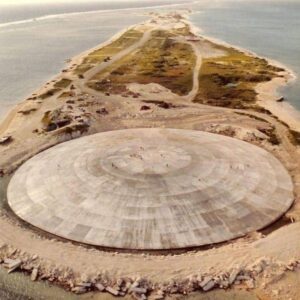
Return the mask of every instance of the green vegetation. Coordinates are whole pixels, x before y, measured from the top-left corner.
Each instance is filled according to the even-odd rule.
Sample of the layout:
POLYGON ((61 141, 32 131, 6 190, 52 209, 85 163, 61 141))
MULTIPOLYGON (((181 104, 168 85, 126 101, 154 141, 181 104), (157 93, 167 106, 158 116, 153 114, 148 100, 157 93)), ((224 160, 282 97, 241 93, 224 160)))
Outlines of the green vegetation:
POLYGON ((270 81, 273 78, 277 76, 277 72, 282 71, 282 69, 269 65, 265 59, 258 58, 244 53, 234 48, 229 48, 211 43, 214 48, 224 51, 226 55, 218 57, 204 58, 199 78, 200 86, 199 92, 194 101, 196 102, 218 106, 238 108, 243 108, 252 106, 256 99, 255 87, 257 83, 270 81))
POLYGON ((56 94, 61 91, 61 90, 66 88, 70 85, 72 81, 68 79, 64 78, 62 78, 62 79, 56 82, 53 86, 53 88, 52 88, 40 95, 39 96, 38 98, 43 99, 49 98, 50 97, 56 94))
POLYGON ((62 79, 55 83, 54 86, 56 88, 67 88, 71 83, 73 81, 65 78, 62 78, 62 79))
POLYGON ((191 46, 187 44, 179 42, 173 39, 176 35, 167 31, 157 30, 152 33, 152 38, 138 51, 127 56, 109 67, 103 72, 99 74, 88 84, 90 87, 103 92, 115 93, 116 94, 126 92, 126 85, 130 83, 138 83, 142 84, 157 83, 180 95, 185 95, 192 89, 193 79, 193 70, 196 60, 194 52, 191 46))
POLYGON ((186 26, 179 28, 173 29, 172 32, 175 36, 188 36, 192 35, 191 30, 190 32, 190 28, 187 24, 186 26))
POLYGON ((94 66, 102 62, 103 62, 111 56, 116 54, 122 50, 128 47, 136 42, 142 37, 143 33, 139 31, 132 29, 123 34, 122 36, 110 44, 104 47, 94 51, 85 57, 83 61, 75 70, 75 75, 82 76, 83 74, 94 66))

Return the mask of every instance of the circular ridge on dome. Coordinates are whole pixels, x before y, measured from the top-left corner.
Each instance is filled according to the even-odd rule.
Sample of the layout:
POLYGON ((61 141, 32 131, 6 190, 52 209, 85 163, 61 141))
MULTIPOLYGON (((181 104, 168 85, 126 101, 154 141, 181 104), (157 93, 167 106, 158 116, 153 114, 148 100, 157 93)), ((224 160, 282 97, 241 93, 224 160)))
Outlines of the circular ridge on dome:
POLYGON ((199 246, 226 241, 260 229, 272 223, 288 210, 293 201, 293 187, 291 179, 287 171, 275 157, 261 148, 233 138, 199 131, 172 129, 129 129, 100 133, 59 144, 35 156, 26 162, 16 171, 8 186, 8 203, 17 216, 29 223, 52 234, 71 240, 93 245, 114 248, 149 250, 175 249, 199 246))

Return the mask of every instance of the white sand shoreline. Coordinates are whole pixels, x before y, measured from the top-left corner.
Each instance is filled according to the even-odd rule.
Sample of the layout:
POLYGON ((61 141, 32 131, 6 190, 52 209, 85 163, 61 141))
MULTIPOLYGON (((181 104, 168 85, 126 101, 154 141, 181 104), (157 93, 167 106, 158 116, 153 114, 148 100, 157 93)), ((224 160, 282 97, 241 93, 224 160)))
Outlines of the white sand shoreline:
MULTIPOLYGON (((31 231, 25 226, 19 226, 18 220, 6 215, 0 218, 0 245, 7 245, 1 249, 4 257, 19 259, 23 262, 22 268, 26 267, 29 273, 34 274, 33 270, 38 265, 40 277, 54 281, 75 292, 81 282, 97 282, 102 280, 101 276, 110 278, 111 282, 100 281, 108 287, 114 287, 114 283, 119 279, 128 278, 133 283, 138 276, 150 281, 149 285, 153 283, 154 290, 164 282, 172 287, 174 280, 178 281, 185 294, 189 293, 190 279, 199 276, 199 284, 207 276, 211 276, 215 288, 224 288, 222 284, 218 284, 220 276, 230 273, 236 269, 252 278, 255 285, 264 285, 268 276, 273 274, 274 268, 278 272, 285 272, 290 265, 300 265, 298 236, 299 226, 297 211, 293 208, 294 212, 289 212, 291 218, 296 221, 264 236, 259 232, 211 249, 168 255, 161 254, 157 255, 147 254, 110 252, 78 245, 54 239, 44 235, 38 231, 31 231), (261 265, 262 276, 254 272, 256 265, 261 265)), ((186 129, 207 131, 212 123, 221 124, 225 123, 235 127, 242 123, 253 133, 258 125, 273 126, 281 142, 277 147, 266 140, 260 143, 263 148, 277 156, 291 174, 295 184, 296 206, 298 207, 299 186, 297 184, 300 171, 296 146, 287 138, 288 128, 274 118, 264 113, 243 110, 255 118, 235 113, 239 110, 189 103, 190 107, 184 107, 180 109, 158 110, 153 109, 152 116, 140 111, 140 101, 127 101, 116 94, 109 97, 100 97, 104 107, 108 107, 109 115, 99 117, 98 127, 90 128, 87 134, 112 130, 137 127, 178 127, 186 129)), ((38 110, 30 116, 19 114, 8 127, 16 129, 13 134, 14 142, 6 148, 2 147, 1 158, 3 165, 3 175, 9 174, 18 164, 39 152, 58 143, 75 136, 51 133, 44 133, 37 135, 35 131, 45 112, 50 109, 55 110, 64 100, 59 99, 54 95, 43 102, 38 110)), ((68 64, 68 68, 81 59, 95 48, 99 49, 99 45, 72 58, 68 64)), ((72 74, 72 69, 67 72, 61 73, 56 78, 66 77, 75 78, 72 74)), ((160 93, 160 99, 164 100, 164 94, 160 93)), ((29 102, 25 101, 18 108, 29 102)), ((49 89, 51 85, 42 87, 49 89)), ((92 96, 86 102, 92 100, 92 96)))
MULTIPOLYGON (((256 91, 258 92, 257 103, 262 107, 270 111, 274 115, 280 119, 292 129, 298 131, 300 130, 300 111, 295 108, 289 101, 279 102, 275 101, 281 97, 279 89, 288 85, 297 80, 297 76, 294 71, 289 68, 285 65, 278 61, 259 55, 254 52, 239 46, 234 45, 217 38, 205 35, 202 29, 194 24, 190 19, 188 14, 180 12, 180 13, 184 18, 182 21, 189 25, 191 29, 191 32, 212 42, 227 47, 232 47, 252 56, 266 59, 270 64, 285 70, 282 74, 285 78, 275 78, 269 82, 258 84, 256 91)), ((43 93, 49 87, 45 84, 54 80, 56 81, 67 75, 61 72, 53 76, 43 85, 18 103, 12 106, 4 115, 0 123, 0 134, 2 134, 8 126, 10 120, 15 113, 25 101, 29 97, 35 94, 43 93)), ((66 63, 65 68, 68 69, 74 64, 80 64, 83 58, 90 53, 111 43, 120 37, 124 33, 140 24, 147 24, 148 20, 143 22, 134 24, 119 31, 109 39, 71 58, 68 63, 66 63)))
POLYGON ((276 101, 283 96, 279 93, 279 89, 295 82, 298 78, 295 72, 291 69, 282 63, 276 60, 263 56, 261 56, 252 51, 236 45, 230 44, 220 39, 206 35, 204 34, 202 29, 197 26, 193 24, 188 15, 185 15, 186 23, 190 26, 191 30, 194 34, 202 37, 214 43, 228 47, 232 47, 248 55, 265 59, 271 65, 284 69, 285 71, 280 73, 284 78, 277 77, 268 82, 258 84, 256 88, 257 96, 257 104, 262 107, 271 112, 275 116, 288 125, 291 129, 296 131, 300 131, 300 111, 287 101, 280 102, 276 101))
POLYGON ((0 23, 0 28, 2 28, 15 25, 21 25, 27 23, 52 19, 79 15, 87 15, 101 13, 108 13, 123 12, 135 10, 139 11, 170 7, 175 7, 185 5, 184 1, 183 3, 168 4, 156 5, 141 7, 118 8, 114 9, 106 9, 94 10, 86 11, 72 12, 53 14, 47 15, 43 15, 38 17, 13 21, 8 22, 0 23))
MULTIPOLYGON (((46 91, 50 87, 46 84, 53 81, 57 81, 63 78, 63 77, 67 77, 65 73, 61 70, 59 73, 54 75, 47 80, 43 85, 35 90, 31 93, 27 95, 24 99, 17 103, 12 105, 0 120, 0 135, 4 133, 9 126, 11 121, 17 112, 26 103, 26 99, 36 94, 41 94, 46 91)), ((69 69, 73 64, 79 64, 84 57, 88 55, 88 54, 109 44, 116 40, 127 31, 141 23, 137 23, 122 29, 115 34, 109 39, 89 49, 84 51, 79 54, 72 57, 69 61, 65 63, 65 69, 69 69)))

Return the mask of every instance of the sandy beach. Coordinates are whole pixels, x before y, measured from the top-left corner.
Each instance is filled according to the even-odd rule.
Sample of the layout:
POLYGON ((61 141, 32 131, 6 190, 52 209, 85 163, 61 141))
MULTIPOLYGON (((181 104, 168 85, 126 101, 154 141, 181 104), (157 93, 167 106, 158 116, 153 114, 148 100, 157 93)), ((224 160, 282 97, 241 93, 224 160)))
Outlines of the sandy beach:
MULTIPOLYGON (((282 74, 282 78, 275 78, 270 82, 258 84, 256 90, 258 94, 257 99, 258 105, 270 111, 274 115, 284 122, 292 129, 296 131, 300 131, 300 112, 290 104, 286 101, 280 102, 276 101, 282 97, 279 92, 280 88, 284 87, 289 84, 291 84, 297 80, 297 76, 293 71, 283 64, 267 57, 261 57, 266 59, 269 63, 285 70, 282 74)), ((233 47, 249 55, 256 57, 259 56, 253 52, 238 46, 230 44, 224 41, 204 34, 202 29, 196 26, 190 21, 187 22, 191 26, 192 32, 205 38, 217 44, 223 45, 227 47, 233 47)))
MULTIPOLYGON (((227 135, 256 145, 266 150, 280 160, 291 176, 294 186, 295 203, 283 218, 286 223, 282 226, 271 225, 270 231, 256 231, 241 238, 205 248, 197 248, 184 251, 138 253, 80 245, 48 234, 21 221, 8 209, 3 210, 0 217, 0 263, 6 259, 21 260, 21 269, 31 275, 37 273, 36 277, 54 282, 76 293, 99 290, 99 282, 112 294, 115 286, 124 287, 128 283, 144 288, 152 295, 170 295, 174 293, 187 294, 197 291, 205 292, 215 288, 252 290, 254 294, 264 294, 260 299, 296 299, 300 288, 287 286, 284 282, 287 271, 300 275, 300 241, 298 237, 300 228, 300 206, 299 202, 300 188, 300 148, 290 139, 290 129, 300 132, 300 114, 286 102, 278 102, 278 89, 294 78, 291 71, 286 69, 267 82, 261 82, 256 85, 257 98, 255 104, 269 112, 245 108, 220 107, 193 102, 199 89, 199 77, 203 63, 203 44, 213 43, 228 48, 235 47, 198 33, 200 31, 180 12, 167 15, 152 14, 150 20, 123 30, 107 41, 72 58, 64 71, 11 110, 0 126, 0 137, 11 137, 11 142, 0 146, 0 174, 4 177, 13 173, 19 165, 38 153, 57 144, 86 135, 118 129, 159 127, 198 130, 227 135), (127 63, 126 59, 138 56, 139 52, 152 38, 155 31, 172 32, 175 36, 188 28, 188 35, 176 37, 178 42, 192 52, 196 61, 190 73, 191 89, 186 96, 158 83, 130 83, 116 91, 103 92, 93 89, 88 83, 105 84, 112 82, 100 77, 116 70, 115 64, 127 63), (87 56, 116 42, 130 30, 135 30, 140 35, 131 37, 135 41, 110 57, 105 57, 104 63, 94 65, 83 75, 76 74, 76 68, 82 64, 87 56), (65 126, 46 131, 45 116, 62 113, 69 123, 65 126), (41 97, 63 79, 72 82, 66 87, 59 88, 59 92, 41 97), (202 289, 210 283, 210 288, 202 289)), ((208 58, 218 57, 220 49, 209 48, 208 58)), ((255 54, 243 49, 237 49, 247 55, 257 58, 255 54)), ((282 68, 280 64, 268 61, 270 65, 282 68)), ((184 66, 191 62, 186 59, 184 66)))
MULTIPOLYGON (((258 84, 256 90, 258 94, 257 99, 258 104, 268 110, 285 123, 292 129, 296 131, 300 131, 300 112, 287 102, 285 101, 281 102, 275 101, 281 98, 280 94, 277 90, 297 80, 297 76, 293 71, 283 64, 277 61, 270 59, 267 57, 261 57, 267 60, 270 64, 286 70, 281 74, 283 78, 276 78, 269 82, 258 84)), ((68 62, 65 69, 69 69, 75 65, 79 65, 81 62, 88 54, 109 44, 116 40, 127 31, 138 25, 136 24, 123 29, 106 41, 71 58, 68 62)), ((183 22, 191 27, 191 32, 217 44, 223 45, 226 47, 233 47, 249 55, 256 57, 259 56, 253 52, 235 45, 229 44, 224 41, 204 34, 202 29, 194 25, 189 19, 189 14, 182 13, 185 19, 183 22)), ((0 133, 3 134, 7 129, 9 124, 22 104, 22 102, 16 105, 16 107, 11 109, 4 117, 0 125, 0 133)), ((26 97, 27 99, 32 95, 41 94, 47 90, 49 86, 45 85, 43 87, 39 88, 26 97)), ((48 79, 48 83, 62 79, 67 74, 61 73, 48 79)))

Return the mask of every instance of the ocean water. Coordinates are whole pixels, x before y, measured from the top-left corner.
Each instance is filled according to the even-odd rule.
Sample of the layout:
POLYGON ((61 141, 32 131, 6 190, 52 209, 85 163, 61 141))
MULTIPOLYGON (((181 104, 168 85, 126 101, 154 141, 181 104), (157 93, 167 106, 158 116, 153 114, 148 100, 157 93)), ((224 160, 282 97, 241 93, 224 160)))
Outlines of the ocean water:
MULTIPOLYGON (((203 29, 204 34, 212 36, 253 51, 260 55, 269 57, 284 63, 296 73, 300 75, 300 1, 282 0, 245 0, 241 1, 225 0, 221 1, 215 0, 173 0, 133 0, 101 1, 97 2, 85 1, 66 4, 2 5, 0 0, 0 118, 2 118, 13 105, 19 102, 63 69, 65 65, 65 60, 103 42, 125 27, 138 23, 148 18, 146 13, 150 11, 166 11, 180 9, 191 9, 196 12, 191 15, 191 19, 195 24, 203 29)), ((297 81, 282 91, 288 101, 300 110, 300 83, 297 81)))
POLYGON ((85 12, 96 11, 105 11, 129 9, 152 7, 176 6, 176 5, 184 3, 185 4, 191 1, 179 0, 130 0, 117 0, 109 1, 105 0, 93 1, 88 0, 84 1, 79 1, 81 2, 76 1, 72 3, 62 2, 55 3, 50 1, 42 2, 44 1, 37 2, 33 4, 22 4, 22 2, 18 5, 1 4, 0 0, 0 25, 6 23, 10 23, 18 21, 26 21, 35 18, 42 18, 59 14, 65 14, 85 12))
POLYGON ((147 18, 138 14, 132 14, 131 18, 125 18, 123 12, 115 13, 101 13, 64 16, 8 26, 0 27, 0 119, 15 104, 19 102, 25 97, 38 88, 44 83, 63 69, 65 65, 65 60, 76 55, 105 41, 111 37, 111 36, 125 27, 139 22, 147 18))
POLYGON ((191 20, 202 29, 204 34, 220 39, 229 43, 235 45, 248 49, 262 56, 268 57, 282 63, 292 70, 298 76, 297 80, 279 92, 284 95, 288 102, 300 111, 300 7, 300 0, 252 0, 236 1, 228 0, 226 1, 218 1, 212 2, 210 6, 203 10, 200 7, 197 12, 191 16, 191 20))
POLYGON ((141 15, 134 15, 130 18, 124 18, 124 14, 120 13, 109 13, 101 15, 97 14, 90 15, 66 16, 59 18, 53 18, 40 21, 0 28, 0 113, 4 114, 11 105, 17 103, 63 69, 66 59, 74 56, 107 40, 114 34, 123 28, 146 19, 146 17, 141 15))
POLYGON ((186 5, 187 1, 179 0, 171 1, 165 0, 149 1, 151 0, 107 1, 97 3, 87 1, 80 3, 69 4, 11 5, 2 5, 0 0, 0 119, 4 117, 11 107, 22 100, 58 73, 64 68, 66 59, 70 58, 103 42, 122 29, 147 19, 146 13, 155 10, 160 11, 181 8, 180 3, 186 5))

